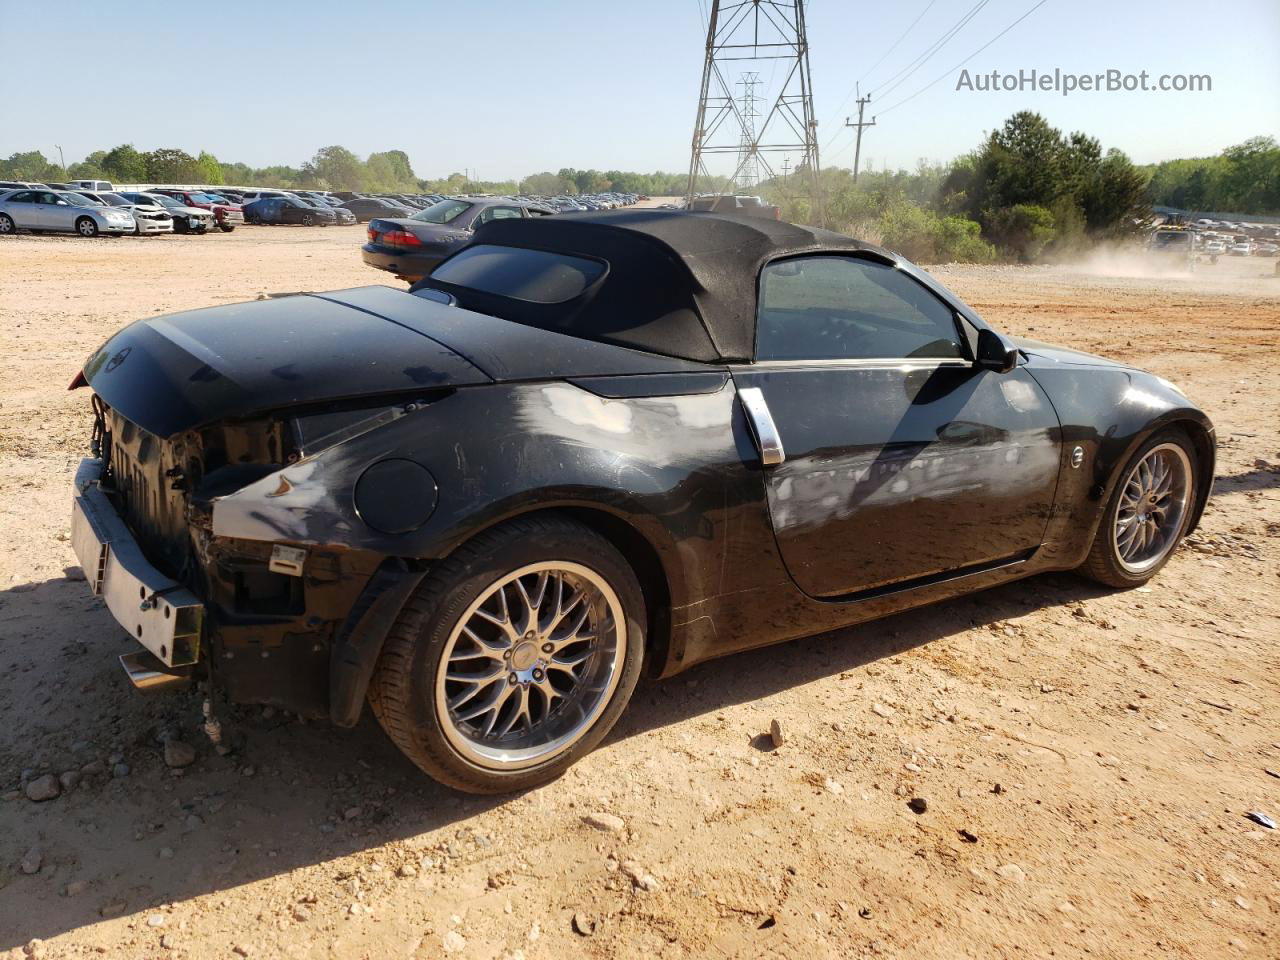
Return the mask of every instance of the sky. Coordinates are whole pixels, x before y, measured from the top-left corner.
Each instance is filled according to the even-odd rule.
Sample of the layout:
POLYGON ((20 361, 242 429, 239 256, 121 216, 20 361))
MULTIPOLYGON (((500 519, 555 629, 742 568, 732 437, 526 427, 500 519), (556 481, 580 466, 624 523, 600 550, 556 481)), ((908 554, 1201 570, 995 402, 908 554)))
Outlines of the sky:
MULTIPOLYGON (((707 0, 498 0, 226 1, 197 17, 170 2, 116 2, 107 6, 74 0, 51 32, 35 31, 26 44, 5 44, 5 69, 0 72, 0 156, 36 148, 55 161, 61 144, 67 164, 120 143, 212 151, 222 161, 299 165, 323 145, 342 144, 359 154, 403 148, 419 177, 441 177, 458 170, 492 181, 564 167, 635 170, 687 170, 704 50, 707 0)), ((806 4, 814 101, 823 166, 851 166, 853 133, 842 124, 854 110, 854 84, 871 93, 862 167, 914 167, 919 160, 944 161, 970 149, 1017 109, 1039 110, 1059 129, 1084 131, 1142 163, 1182 156, 1210 155, 1254 135, 1280 135, 1280 0, 1049 0, 966 65, 971 74, 1022 70, 1210 75, 1211 92, 982 92, 956 89, 955 67, 1033 7, 1037 0, 811 0, 806 4), (980 3, 964 26, 910 73, 902 74, 980 3), (902 105, 896 104, 941 77, 935 85, 902 105)), ((32 22, 30 0, 0 0, 0 24, 32 22)), ((776 67, 744 63, 739 66, 780 82, 776 67)))

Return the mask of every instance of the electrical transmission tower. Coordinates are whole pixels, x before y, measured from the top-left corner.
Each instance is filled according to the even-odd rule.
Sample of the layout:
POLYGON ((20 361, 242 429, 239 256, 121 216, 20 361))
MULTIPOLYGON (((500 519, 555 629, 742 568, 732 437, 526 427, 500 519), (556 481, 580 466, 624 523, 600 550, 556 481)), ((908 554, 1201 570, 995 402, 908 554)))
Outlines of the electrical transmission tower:
POLYGON ((760 180, 760 169, 756 148, 756 122, 759 118, 756 103, 755 89, 759 82, 759 74, 755 72, 743 72, 738 83, 744 88, 739 110, 742 121, 742 128, 736 174, 734 179, 736 188, 745 194, 756 187, 760 180))
POLYGON ((821 222, 822 208, 819 187, 819 154, 809 66, 809 51, 805 23, 804 0, 740 0, 733 2, 711 0, 701 89, 693 137, 687 194, 694 196, 699 179, 711 177, 706 158, 723 153, 738 155, 731 180, 740 185, 750 176, 756 183, 776 176, 768 155, 780 153, 801 154, 792 172, 806 178, 816 219, 821 222), (775 72, 784 76, 780 87, 763 100, 769 106, 762 112, 756 109, 759 74, 746 74, 755 78, 741 102, 735 97, 724 71, 733 61, 776 61, 775 72))

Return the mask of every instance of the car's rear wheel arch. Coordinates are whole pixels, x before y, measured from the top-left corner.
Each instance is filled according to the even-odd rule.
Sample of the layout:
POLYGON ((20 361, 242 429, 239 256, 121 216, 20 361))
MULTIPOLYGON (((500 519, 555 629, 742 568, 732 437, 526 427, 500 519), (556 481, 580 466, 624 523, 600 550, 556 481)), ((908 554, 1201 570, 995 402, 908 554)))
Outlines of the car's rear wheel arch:
POLYGON ((645 640, 645 672, 651 676, 657 676, 662 672, 670 649, 671 627, 671 590, 667 572, 656 548, 640 531, 616 515, 596 508, 571 506, 558 508, 553 511, 587 526, 610 542, 628 562, 640 583, 644 595, 648 628, 645 640))

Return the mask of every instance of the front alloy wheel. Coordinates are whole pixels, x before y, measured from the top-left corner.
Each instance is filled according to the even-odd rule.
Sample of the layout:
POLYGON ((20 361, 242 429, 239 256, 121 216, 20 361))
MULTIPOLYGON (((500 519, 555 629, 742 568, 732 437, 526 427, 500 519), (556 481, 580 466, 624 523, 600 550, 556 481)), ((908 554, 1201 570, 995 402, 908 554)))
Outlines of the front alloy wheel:
POLYGON ((1184 433, 1179 430, 1167 430, 1147 441, 1117 474, 1117 480, 1088 556, 1078 572, 1107 585, 1122 588, 1141 585, 1151 578, 1167 561, 1187 530, 1196 500, 1199 482, 1195 453, 1184 433))
POLYGON ((503 793, 536 786, 554 779, 603 739, 620 715, 639 678, 646 626, 644 598, 634 571, 615 547, 591 528, 557 515, 514 520, 477 536, 435 566, 406 603, 386 641, 368 693, 371 707, 389 736, 416 765, 441 782, 472 793, 503 793))
POLYGON ((76 230, 82 236, 88 238, 97 237, 99 229, 95 221, 89 217, 83 217, 76 221, 76 230))
POLYGON ((1119 564, 1129 573, 1139 575, 1159 564, 1173 548, 1181 532, 1189 502, 1192 472, 1190 458, 1182 447, 1174 443, 1164 443, 1149 450, 1132 468, 1123 486, 1113 525, 1113 540, 1119 564))

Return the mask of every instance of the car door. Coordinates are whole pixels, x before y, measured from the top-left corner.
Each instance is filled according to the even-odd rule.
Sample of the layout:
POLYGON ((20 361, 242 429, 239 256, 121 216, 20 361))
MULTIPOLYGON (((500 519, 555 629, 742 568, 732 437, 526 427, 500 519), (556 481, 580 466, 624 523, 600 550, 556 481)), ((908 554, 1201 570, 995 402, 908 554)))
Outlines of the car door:
POLYGON ((75 229, 75 222, 78 209, 74 207, 65 199, 51 192, 39 192, 37 196, 37 218, 42 229, 46 229, 62 231, 71 231, 75 229))
POLYGON ((6 211, 13 220, 17 228, 30 229, 39 229, 39 206, 37 202, 38 194, 32 191, 21 191, 10 196, 6 202, 6 211))
POLYGON ((776 261, 764 267, 759 281, 756 362, 732 368, 749 420, 762 442, 773 432, 781 447, 774 456, 762 456, 768 506, 780 552, 797 586, 814 597, 837 597, 905 588, 954 572, 1021 560, 1041 544, 1052 506, 1060 463, 1059 423, 1046 394, 1022 367, 1003 373, 974 366, 970 341, 974 330, 949 303, 895 265, 873 257, 825 255, 776 261))

